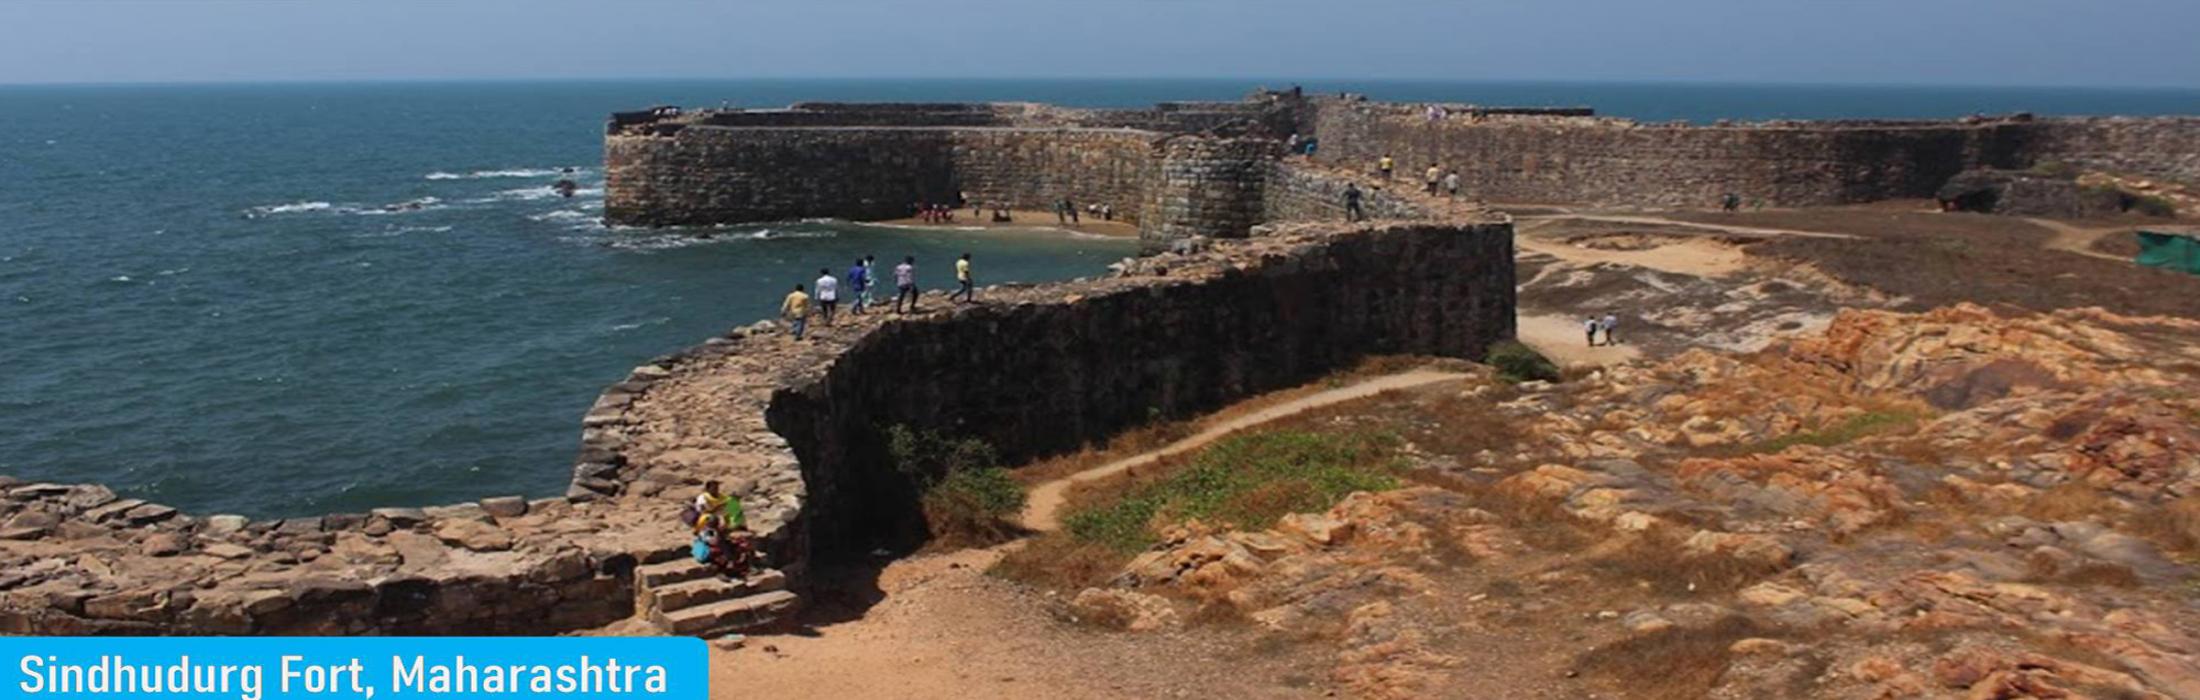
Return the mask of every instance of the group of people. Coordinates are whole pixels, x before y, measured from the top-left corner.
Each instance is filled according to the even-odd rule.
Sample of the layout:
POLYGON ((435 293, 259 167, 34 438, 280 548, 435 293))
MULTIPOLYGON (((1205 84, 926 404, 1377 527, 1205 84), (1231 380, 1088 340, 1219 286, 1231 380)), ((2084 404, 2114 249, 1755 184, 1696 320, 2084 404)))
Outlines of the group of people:
POLYGON ((738 497, 723 493, 720 482, 713 480, 705 483, 703 491, 682 509, 682 520, 691 526, 693 537, 690 548, 691 557, 697 562, 711 565, 722 576, 737 578, 745 576, 758 563, 753 538, 746 526, 744 509, 738 497))
POLYGON ((1617 341, 1613 334, 1618 320, 1614 314, 1606 314, 1602 318, 1590 317, 1585 320, 1584 325, 1589 347, 1595 347, 1599 345, 1597 338, 1600 329, 1604 337, 1603 345, 1616 345, 1617 341))
POLYGON ((926 223, 953 223, 956 209, 945 204, 938 204, 916 203, 911 206, 915 211, 915 218, 926 223))
MULTIPOLYGON (((1432 161, 1424 172, 1424 192, 1432 196, 1440 194, 1456 198, 1460 192, 1461 180, 1456 169, 1447 170, 1432 161)), ((1386 153, 1377 160, 1377 170, 1381 179, 1386 182, 1393 180, 1395 175, 1396 161, 1391 154, 1386 153)))
MULTIPOLYGON (((834 324, 842 294, 843 280, 851 303, 850 312, 862 316, 868 308, 878 305, 871 296, 881 283, 875 270, 875 256, 868 255, 857 260, 845 273, 845 278, 836 277, 830 268, 819 268, 819 278, 814 281, 815 297, 806 285, 798 283, 783 300, 780 316, 788 322, 791 334, 798 340, 805 338, 813 315, 825 326, 834 324)), ((916 257, 907 256, 891 270, 895 287, 894 314, 918 312, 919 289, 916 280, 916 257)), ((955 262, 958 289, 948 297, 951 302, 974 303, 974 278, 971 253, 965 252, 955 262)))

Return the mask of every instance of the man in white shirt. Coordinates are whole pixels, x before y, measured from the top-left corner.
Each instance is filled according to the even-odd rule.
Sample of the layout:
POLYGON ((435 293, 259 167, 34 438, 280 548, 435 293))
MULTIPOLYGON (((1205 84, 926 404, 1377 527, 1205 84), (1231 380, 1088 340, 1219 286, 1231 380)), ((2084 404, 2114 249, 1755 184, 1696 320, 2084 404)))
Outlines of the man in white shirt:
POLYGON ((815 295, 820 307, 820 317, 823 324, 827 326, 833 326, 837 304, 837 279, 831 275, 829 268, 820 268, 820 277, 815 280, 815 295))

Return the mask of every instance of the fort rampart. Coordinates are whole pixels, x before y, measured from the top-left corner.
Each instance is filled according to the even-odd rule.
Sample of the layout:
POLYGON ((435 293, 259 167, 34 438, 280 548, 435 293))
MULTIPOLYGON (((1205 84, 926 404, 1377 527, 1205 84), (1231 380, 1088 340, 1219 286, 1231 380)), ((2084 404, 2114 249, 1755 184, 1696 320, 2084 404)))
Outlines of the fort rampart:
MULTIPOLYGON (((1116 275, 1062 283, 985 288, 981 305, 951 308, 933 293, 926 315, 849 321, 799 343, 766 323, 742 328, 639 367, 604 392, 582 421, 582 447, 566 497, 530 500, 508 496, 449 506, 271 520, 186 514, 93 485, 37 484, 0 476, 0 634, 522 634, 585 629, 623 620, 649 604, 650 571, 683 557, 688 534, 676 513, 703 480, 721 480, 740 497, 777 570, 772 586, 797 585, 815 552, 854 552, 922 530, 912 483, 885 465, 883 429, 897 424, 986 439, 1013 460, 1070 450, 1155 418, 1194 414, 1249 395, 1304 382, 1370 353, 1412 353, 1477 358, 1489 343, 1513 333, 1511 225, 1500 221, 1451 220, 1363 225, 1285 224, 1203 250, 1155 255, 1116 275)), ((766 594, 735 623, 767 624, 797 598, 766 594)))

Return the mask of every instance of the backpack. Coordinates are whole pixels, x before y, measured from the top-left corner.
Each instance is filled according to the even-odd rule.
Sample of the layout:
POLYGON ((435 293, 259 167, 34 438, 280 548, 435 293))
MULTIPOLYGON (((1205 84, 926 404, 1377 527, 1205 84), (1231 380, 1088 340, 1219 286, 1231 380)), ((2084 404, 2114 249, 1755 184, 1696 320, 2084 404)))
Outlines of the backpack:
POLYGON ((694 503, 691 501, 682 507, 680 514, 680 522, 684 527, 693 528, 702 515, 694 503))

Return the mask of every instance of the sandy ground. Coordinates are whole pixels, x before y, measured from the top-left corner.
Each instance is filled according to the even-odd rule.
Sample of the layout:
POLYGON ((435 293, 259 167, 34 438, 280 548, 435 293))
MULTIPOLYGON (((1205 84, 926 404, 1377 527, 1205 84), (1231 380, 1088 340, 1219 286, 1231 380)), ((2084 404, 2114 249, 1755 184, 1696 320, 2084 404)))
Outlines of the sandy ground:
POLYGON ((1018 210, 1010 212, 1011 222, 999 223, 990 220, 990 210, 982 217, 973 219, 970 208, 956 210, 954 221, 947 223, 928 222, 913 217, 873 222, 885 225, 923 227, 1000 228, 1045 228, 1066 230, 1089 234, 1124 237, 1137 237, 1138 225, 1123 220, 1103 221, 1095 217, 1086 217, 1076 224, 1061 224, 1052 212, 1018 210))
MULTIPOLYGON (((1554 314, 1533 315, 1523 314, 1517 317, 1518 340, 1562 367, 1599 366, 1623 363, 1642 357, 1639 348, 1624 343, 1614 346, 1608 345, 1588 346, 1585 341, 1583 318, 1554 314)), ((1627 329, 1621 326, 1618 331, 1623 334, 1627 329)))
POLYGON ((1732 275, 1744 269, 1747 256, 1736 246, 1709 239, 1685 239, 1638 250, 1625 250, 1593 248, 1547 239, 1520 237, 1515 240, 1521 250, 1547 254, 1565 261, 1584 264, 1614 263, 1702 277, 1723 277, 1732 275))
MULTIPOLYGON (((1227 631, 1197 629, 1145 634, 1104 633, 1067 624, 1047 612, 1058 599, 984 574, 1016 541, 999 547, 919 556, 890 563, 877 576, 880 600, 850 620, 815 626, 802 633, 750 637, 738 649, 712 648, 713 697, 830 698, 944 698, 1001 697, 1097 698, 1205 697, 1311 697, 1303 662, 1284 652, 1228 659, 1244 676, 1221 684, 1208 677, 1218 659, 1246 654, 1227 631)), ((1200 447, 1235 432, 1311 410, 1386 392, 1463 379, 1467 374, 1416 369, 1306 395, 1227 420, 1165 446, 1038 485, 1032 492, 1022 519, 1032 530, 1052 529, 1069 485, 1109 476, 1200 447)))

